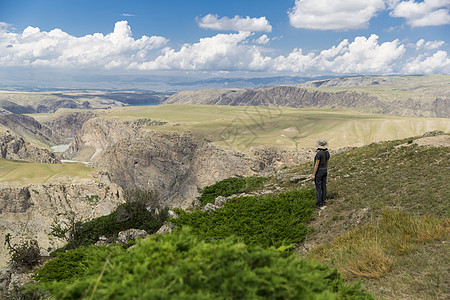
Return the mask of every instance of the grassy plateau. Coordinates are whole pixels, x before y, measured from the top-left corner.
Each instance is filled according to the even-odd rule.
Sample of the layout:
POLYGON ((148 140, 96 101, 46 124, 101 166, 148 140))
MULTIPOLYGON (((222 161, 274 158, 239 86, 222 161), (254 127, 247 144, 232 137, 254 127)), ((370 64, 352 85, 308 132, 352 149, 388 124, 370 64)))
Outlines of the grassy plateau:
POLYGON ((450 131, 450 120, 441 118, 427 118, 395 117, 383 115, 365 114, 349 110, 302 109, 275 107, 244 107, 209 105, 161 105, 146 107, 131 107, 114 109, 101 116, 102 118, 132 121, 143 118, 148 118, 152 120, 169 122, 165 126, 152 126, 151 129, 182 132, 189 131, 205 136, 216 144, 228 146, 243 150, 262 145, 274 145, 289 149, 294 149, 306 147, 313 147, 317 138, 324 136, 328 137, 332 149, 350 146, 360 146, 374 142, 404 138, 421 134, 434 130, 450 131))
POLYGON ((81 163, 48 164, 23 162, 0 159, 0 185, 9 185, 44 184, 55 179, 67 178, 71 179, 84 178, 93 178, 93 174, 97 172, 93 169, 81 163))

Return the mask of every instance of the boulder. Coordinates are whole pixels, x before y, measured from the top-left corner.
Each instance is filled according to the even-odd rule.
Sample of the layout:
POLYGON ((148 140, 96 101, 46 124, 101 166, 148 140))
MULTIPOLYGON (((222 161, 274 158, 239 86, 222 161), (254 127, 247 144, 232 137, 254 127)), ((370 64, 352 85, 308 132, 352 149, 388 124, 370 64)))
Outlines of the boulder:
POLYGON ((135 229, 129 229, 118 233, 118 237, 116 243, 119 244, 126 244, 130 241, 132 241, 140 238, 144 238, 148 236, 147 232, 145 230, 135 229))

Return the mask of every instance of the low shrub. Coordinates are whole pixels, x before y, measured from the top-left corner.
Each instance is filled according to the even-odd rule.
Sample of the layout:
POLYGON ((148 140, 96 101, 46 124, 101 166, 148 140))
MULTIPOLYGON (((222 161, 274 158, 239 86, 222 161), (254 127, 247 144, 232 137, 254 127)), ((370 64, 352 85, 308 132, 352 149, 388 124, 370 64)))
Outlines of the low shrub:
POLYGON ((213 203, 217 196, 227 197, 237 193, 248 192, 262 188, 263 185, 267 178, 261 177, 251 177, 245 178, 231 177, 224 180, 217 182, 214 184, 206 187, 201 191, 201 195, 198 199, 203 207, 208 203, 213 203))
MULTIPOLYGON (((54 272, 53 268, 68 268, 60 264, 52 266, 47 263, 40 272, 39 287, 50 293, 57 299, 227 299, 333 299, 338 297, 342 299, 373 299, 357 285, 346 285, 335 270, 307 260, 300 260, 293 256, 286 257, 280 251, 273 249, 265 249, 258 246, 247 246, 231 238, 208 243, 193 235, 188 227, 171 234, 144 240, 135 248, 128 251, 112 252, 105 247, 98 248, 103 254, 94 256, 86 255, 83 259, 84 272, 77 273, 70 281, 64 280, 57 281, 43 280, 46 272, 54 272)), ((90 254, 94 246, 83 249, 90 254)))
POLYGON ((108 246, 110 247, 102 246, 82 246, 76 249, 72 249, 65 252, 58 252, 55 258, 49 261, 39 270, 33 275, 33 279, 42 283, 46 283, 55 281, 60 282, 71 282, 90 274, 90 268, 94 267, 93 273, 96 271, 95 266, 103 263, 106 259, 112 255, 117 255, 125 251, 121 246, 108 246))
POLYGON ((180 215, 171 221, 175 224, 181 226, 190 226, 194 234, 208 241, 222 239, 233 235, 237 237, 243 242, 249 245, 260 245, 264 247, 277 247, 297 243, 304 239, 311 229, 306 226, 305 222, 313 218, 315 195, 314 189, 303 189, 274 195, 260 196, 251 196, 234 198, 227 202, 224 207, 214 212, 208 212, 196 211, 189 213, 179 209, 175 211, 180 215))
POLYGON ((5 243, 4 243, 7 247, 11 256, 10 262, 13 267, 20 270, 28 270, 39 264, 41 256, 40 255, 40 249, 37 240, 27 240, 19 244, 11 245, 11 235, 8 233, 5 237, 5 243))

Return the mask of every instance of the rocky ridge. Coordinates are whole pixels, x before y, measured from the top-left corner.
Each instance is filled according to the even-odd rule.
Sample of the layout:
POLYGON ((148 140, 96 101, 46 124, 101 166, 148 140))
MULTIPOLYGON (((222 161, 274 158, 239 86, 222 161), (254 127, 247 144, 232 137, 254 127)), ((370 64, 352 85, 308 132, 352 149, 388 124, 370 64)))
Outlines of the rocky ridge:
POLYGON ((43 148, 39 148, 34 146, 27 142, 22 138, 7 131, 8 132, 0 132, 0 158, 7 159, 15 160, 19 160, 38 163, 49 163, 53 164, 57 163, 61 163, 60 159, 56 157, 54 153, 49 150, 43 148))
POLYGON ((84 112, 76 112, 62 115, 50 120, 41 122, 50 128, 54 131, 60 134, 66 138, 71 138, 75 137, 77 133, 81 130, 83 124, 90 119, 96 117, 98 114, 92 111, 88 111, 84 112))
POLYGON ((5 115, 0 115, 0 125, 6 128, 11 132, 12 132, 28 141, 38 145, 54 145, 66 143, 66 139, 61 135, 45 125, 40 123, 33 118, 25 115, 15 114, 9 114, 5 115))
POLYGON ((450 99, 446 97, 435 97, 433 101, 425 101, 410 98, 406 100, 384 101, 373 95, 365 92, 355 91, 341 91, 337 92, 313 90, 294 86, 278 86, 276 87, 270 87, 254 89, 232 90, 210 90, 188 91, 180 92, 172 96, 163 103, 166 104, 199 104, 220 105, 243 106, 281 106, 299 108, 308 108, 313 107, 339 109, 351 109, 366 113, 371 113, 403 116, 426 117, 442 117, 446 118, 450 117, 450 99))

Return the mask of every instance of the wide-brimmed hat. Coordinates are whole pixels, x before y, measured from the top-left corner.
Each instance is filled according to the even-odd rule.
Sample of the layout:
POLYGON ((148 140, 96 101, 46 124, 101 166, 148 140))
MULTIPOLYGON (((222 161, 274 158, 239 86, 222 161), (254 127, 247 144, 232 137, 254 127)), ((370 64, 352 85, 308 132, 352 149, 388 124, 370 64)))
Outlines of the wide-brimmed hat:
POLYGON ((316 147, 319 149, 326 149, 328 148, 328 144, 327 140, 323 138, 319 138, 316 143, 316 147))

